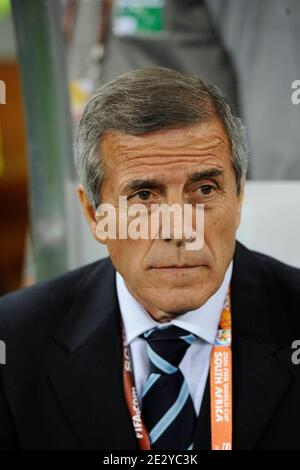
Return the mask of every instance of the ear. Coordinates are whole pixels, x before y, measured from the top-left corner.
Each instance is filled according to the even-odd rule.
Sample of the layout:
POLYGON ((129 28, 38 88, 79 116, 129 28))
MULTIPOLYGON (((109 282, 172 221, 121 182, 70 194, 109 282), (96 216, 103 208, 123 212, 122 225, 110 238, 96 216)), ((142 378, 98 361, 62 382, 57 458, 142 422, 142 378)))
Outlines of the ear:
POLYGON ((78 197, 82 207, 84 215, 87 221, 92 234, 95 239, 99 242, 105 244, 105 240, 103 240, 98 237, 97 238, 96 229, 97 222, 96 217, 96 210, 93 205, 89 199, 85 190, 83 186, 82 185, 78 185, 77 192, 78 197))
POLYGON ((243 200, 244 200, 245 181, 246 180, 243 180, 241 181, 240 192, 238 196, 238 205, 236 223, 236 230, 238 229, 241 221, 241 216, 243 200))

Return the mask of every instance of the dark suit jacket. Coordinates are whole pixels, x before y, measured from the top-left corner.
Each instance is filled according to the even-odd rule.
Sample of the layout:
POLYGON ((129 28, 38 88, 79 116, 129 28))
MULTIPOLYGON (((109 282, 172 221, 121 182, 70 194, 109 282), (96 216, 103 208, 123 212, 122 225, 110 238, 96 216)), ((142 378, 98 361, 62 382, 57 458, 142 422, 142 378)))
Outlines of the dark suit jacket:
MULTIPOLYGON (((137 444, 123 395, 120 317, 115 286, 115 271, 109 258, 83 267, 51 280, 0 298, 0 338, 7 343, 7 364, 0 366, 1 377, 0 396, 0 448, 45 449, 138 449, 137 444)), ((300 449, 299 429, 300 417, 300 365, 293 365, 291 343, 300 337, 300 270, 290 267, 267 256, 250 251, 237 242, 232 281, 233 359, 233 449, 300 449)), ((210 449, 210 420, 209 389, 207 385, 204 395, 194 442, 194 449, 210 449)))

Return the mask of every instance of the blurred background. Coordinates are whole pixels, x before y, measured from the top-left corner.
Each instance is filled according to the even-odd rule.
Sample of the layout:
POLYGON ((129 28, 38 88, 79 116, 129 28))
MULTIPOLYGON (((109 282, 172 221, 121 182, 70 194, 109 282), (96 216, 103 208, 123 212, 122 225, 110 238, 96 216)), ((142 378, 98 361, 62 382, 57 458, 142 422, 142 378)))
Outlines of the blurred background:
POLYGON ((0 295, 45 279, 107 255, 105 249, 92 238, 81 213, 75 192, 76 184, 72 149, 73 135, 85 104, 98 86, 129 70, 151 66, 163 66, 193 73, 222 89, 237 114, 242 117, 247 127, 251 152, 243 218, 237 238, 250 248, 267 253, 300 268, 300 53, 300 2, 296 0, 14 0, 0 0, 0 295))

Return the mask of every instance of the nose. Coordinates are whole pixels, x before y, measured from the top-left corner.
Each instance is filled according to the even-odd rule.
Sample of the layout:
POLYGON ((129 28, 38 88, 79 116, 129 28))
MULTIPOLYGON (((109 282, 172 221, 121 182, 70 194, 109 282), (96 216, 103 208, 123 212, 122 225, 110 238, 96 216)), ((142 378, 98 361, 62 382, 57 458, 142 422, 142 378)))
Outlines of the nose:
POLYGON ((183 196, 182 188, 175 187, 168 191, 165 202, 158 209, 160 213, 158 230, 159 232, 159 237, 166 243, 171 243, 178 247, 187 243, 185 242, 193 242, 195 239, 195 232, 193 228, 194 222, 194 212, 192 207, 185 200, 183 196))
POLYGON ((169 214, 169 221, 167 222, 162 221, 161 232, 161 237, 164 242, 173 244, 177 247, 179 247, 195 240, 195 231, 192 230, 192 220, 186 224, 184 210, 184 205, 178 206, 178 211, 175 211, 175 213, 169 214))
POLYGON ((186 237, 184 233, 183 233, 181 238, 175 237, 177 236, 171 237, 173 236, 167 237, 162 237, 163 241, 167 243, 171 243, 175 245, 177 247, 179 247, 183 245, 187 242, 190 243, 195 241, 195 236, 186 237))

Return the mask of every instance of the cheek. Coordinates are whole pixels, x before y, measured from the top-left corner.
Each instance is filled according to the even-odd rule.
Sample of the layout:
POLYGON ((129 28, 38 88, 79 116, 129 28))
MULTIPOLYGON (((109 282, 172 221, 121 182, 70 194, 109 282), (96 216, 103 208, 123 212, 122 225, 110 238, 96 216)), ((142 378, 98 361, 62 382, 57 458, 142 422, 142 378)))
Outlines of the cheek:
POLYGON ((237 227, 238 215, 238 206, 235 200, 233 200, 229 203, 215 208, 210 210, 210 209, 205 212, 205 242, 213 251, 219 248, 223 250, 228 244, 228 248, 231 249, 231 245, 234 241, 237 227))
POLYGON ((115 239, 117 240, 109 240, 107 243, 108 250, 114 266, 121 274, 121 275, 127 279, 131 278, 131 279, 135 278, 139 279, 142 273, 143 269, 143 261, 146 254, 148 250, 149 240, 121 240, 115 239))

